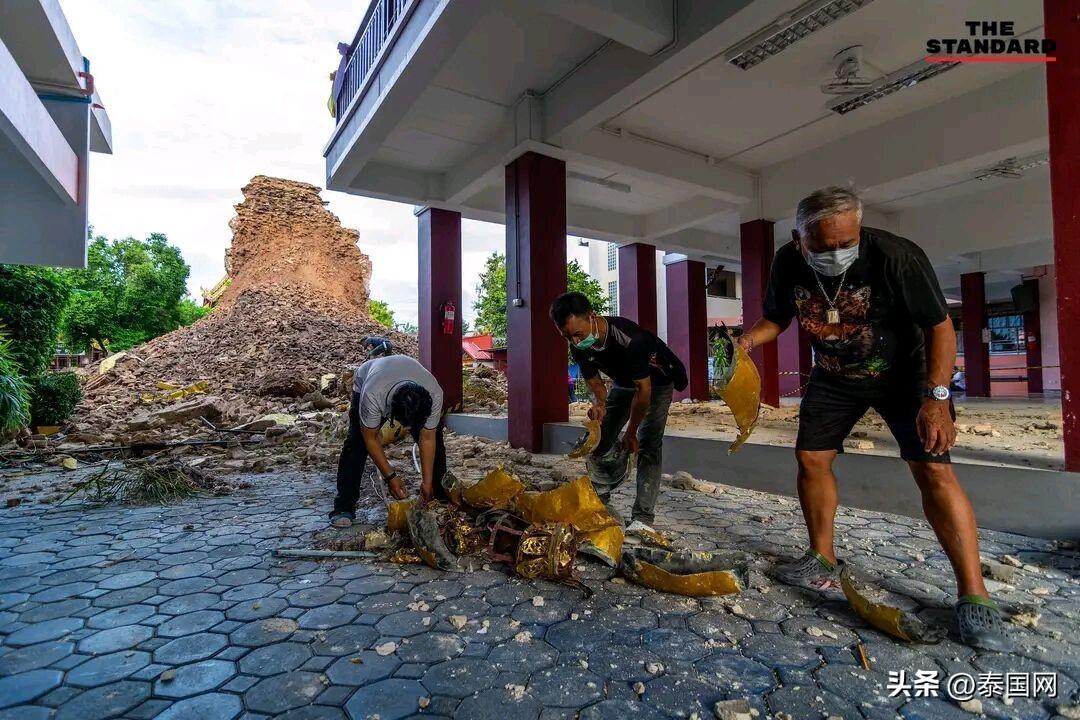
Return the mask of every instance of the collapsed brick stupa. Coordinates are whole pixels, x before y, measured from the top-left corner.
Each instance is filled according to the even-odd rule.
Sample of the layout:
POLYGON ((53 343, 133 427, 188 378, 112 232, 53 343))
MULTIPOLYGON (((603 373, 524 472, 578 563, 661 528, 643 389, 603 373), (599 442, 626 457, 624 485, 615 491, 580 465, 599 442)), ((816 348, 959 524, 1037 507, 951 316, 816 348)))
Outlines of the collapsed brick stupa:
POLYGON ((128 351, 109 372, 99 375, 93 365, 84 398, 71 421, 71 438, 87 441, 179 434, 200 427, 197 416, 147 428, 146 413, 162 406, 143 403, 142 395, 161 393, 158 382, 184 387, 204 380, 207 386, 203 398, 214 405, 212 414, 225 423, 239 423, 298 404, 304 392, 317 387, 320 376, 341 371, 365 359, 364 338, 375 333, 390 337, 398 352, 416 356, 416 338, 389 330, 371 319, 367 310, 372 262, 357 246, 358 231, 342 227, 337 217, 327 210, 314 185, 258 175, 243 189, 244 199, 230 224, 234 234, 228 265, 231 284, 213 313, 192 325, 163 335, 128 351))
POLYGON ((227 269, 232 282, 219 303, 221 307, 229 307, 246 291, 258 288, 277 290, 286 287, 309 293, 316 301, 352 306, 362 315, 366 317, 372 268, 371 259, 356 246, 360 235, 356 230, 342 227, 338 218, 325 207, 328 203, 320 198, 318 188, 310 184, 258 175, 243 189, 244 201, 235 206, 237 215, 228 223, 233 233, 227 269))

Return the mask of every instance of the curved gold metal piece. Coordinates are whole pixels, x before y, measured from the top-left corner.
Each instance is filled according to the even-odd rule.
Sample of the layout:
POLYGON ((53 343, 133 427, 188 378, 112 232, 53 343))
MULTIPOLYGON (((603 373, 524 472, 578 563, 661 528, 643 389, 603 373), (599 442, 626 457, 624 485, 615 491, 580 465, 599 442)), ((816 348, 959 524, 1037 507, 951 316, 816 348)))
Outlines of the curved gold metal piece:
POLYGON ((684 550, 672 551, 659 548, 639 547, 626 549, 622 556, 621 568, 623 575, 634 582, 653 589, 692 597, 725 595, 741 592, 748 585, 748 566, 743 556, 684 550))
POLYGON ((761 380, 757 367, 745 349, 739 345, 725 328, 726 335, 719 341, 717 349, 717 364, 724 368, 716 381, 721 397, 733 414, 739 433, 734 442, 729 446, 728 454, 736 452, 748 438, 756 426, 760 415, 761 380))
POLYGON ((599 422, 588 418, 584 424, 585 430, 572 447, 567 457, 573 459, 581 458, 592 452, 600 442, 600 426, 599 422))
POLYGON ((588 554, 598 555, 608 564, 614 566, 621 555, 624 536, 622 528, 597 495, 588 476, 583 476, 552 490, 541 492, 524 492, 513 499, 512 509, 530 524, 570 523, 581 538, 581 543, 596 551, 588 554))
POLYGON ((840 579, 843 592, 849 603, 859 616, 872 626, 888 634, 905 641, 923 643, 938 643, 946 633, 942 628, 928 625, 916 616, 898 607, 884 603, 885 591, 854 573, 849 566, 845 565, 841 568, 840 579))
POLYGON ((525 486, 511 473, 501 465, 490 472, 478 482, 462 488, 460 492, 461 499, 467 504, 477 509, 500 508, 505 507, 510 504, 512 500, 524 492, 525 486))

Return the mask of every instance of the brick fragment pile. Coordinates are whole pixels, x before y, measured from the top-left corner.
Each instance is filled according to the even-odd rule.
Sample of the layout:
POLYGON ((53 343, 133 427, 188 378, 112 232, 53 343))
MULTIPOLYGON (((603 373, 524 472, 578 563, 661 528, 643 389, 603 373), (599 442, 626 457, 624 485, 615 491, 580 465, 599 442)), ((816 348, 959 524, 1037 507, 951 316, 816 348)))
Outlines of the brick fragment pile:
POLYGON ((232 283, 218 307, 208 317, 128 351, 109 372, 98 375, 96 366, 90 368, 84 399, 72 419, 67 440, 87 442, 174 439, 204 428, 200 415, 226 426, 249 422, 268 413, 337 410, 348 393, 344 382, 326 384, 324 375, 339 375, 365 358, 364 337, 375 334, 389 336, 399 352, 416 356, 416 338, 380 327, 367 313, 371 260, 357 248, 357 231, 342 227, 337 217, 328 211, 313 185, 257 175, 243 190, 244 197, 230 226, 234 234, 229 267, 232 283), (168 403, 143 403, 141 396, 161 393, 158 382, 183 387, 205 380, 206 391, 168 403))
POLYGON ((506 376, 500 372, 484 365, 476 364, 463 368, 463 396, 464 412, 503 415, 507 410, 508 386, 506 376))

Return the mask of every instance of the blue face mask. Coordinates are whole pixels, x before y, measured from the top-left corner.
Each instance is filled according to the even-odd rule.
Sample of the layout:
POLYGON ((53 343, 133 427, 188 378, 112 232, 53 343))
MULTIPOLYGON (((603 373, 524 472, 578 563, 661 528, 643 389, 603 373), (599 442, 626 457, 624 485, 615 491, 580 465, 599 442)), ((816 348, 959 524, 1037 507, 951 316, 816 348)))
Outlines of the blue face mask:
POLYGON ((596 328, 596 322, 594 317, 591 333, 573 346, 578 349, 586 350, 594 346, 598 339, 596 328))
POLYGON ((830 251, 818 252, 804 251, 804 257, 811 268, 821 275, 832 277, 839 276, 849 268, 857 259, 859 255, 859 246, 857 242, 854 246, 830 251))

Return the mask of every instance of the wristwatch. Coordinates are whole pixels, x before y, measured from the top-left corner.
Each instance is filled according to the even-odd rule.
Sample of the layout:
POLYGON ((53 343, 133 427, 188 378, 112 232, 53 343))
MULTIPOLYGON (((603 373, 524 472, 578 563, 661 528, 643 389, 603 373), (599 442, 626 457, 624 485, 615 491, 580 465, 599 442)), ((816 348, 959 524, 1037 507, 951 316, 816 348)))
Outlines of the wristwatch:
POLYGON ((946 386, 942 385, 938 385, 926 390, 926 397, 931 399, 940 400, 948 400, 951 396, 951 390, 946 386))

